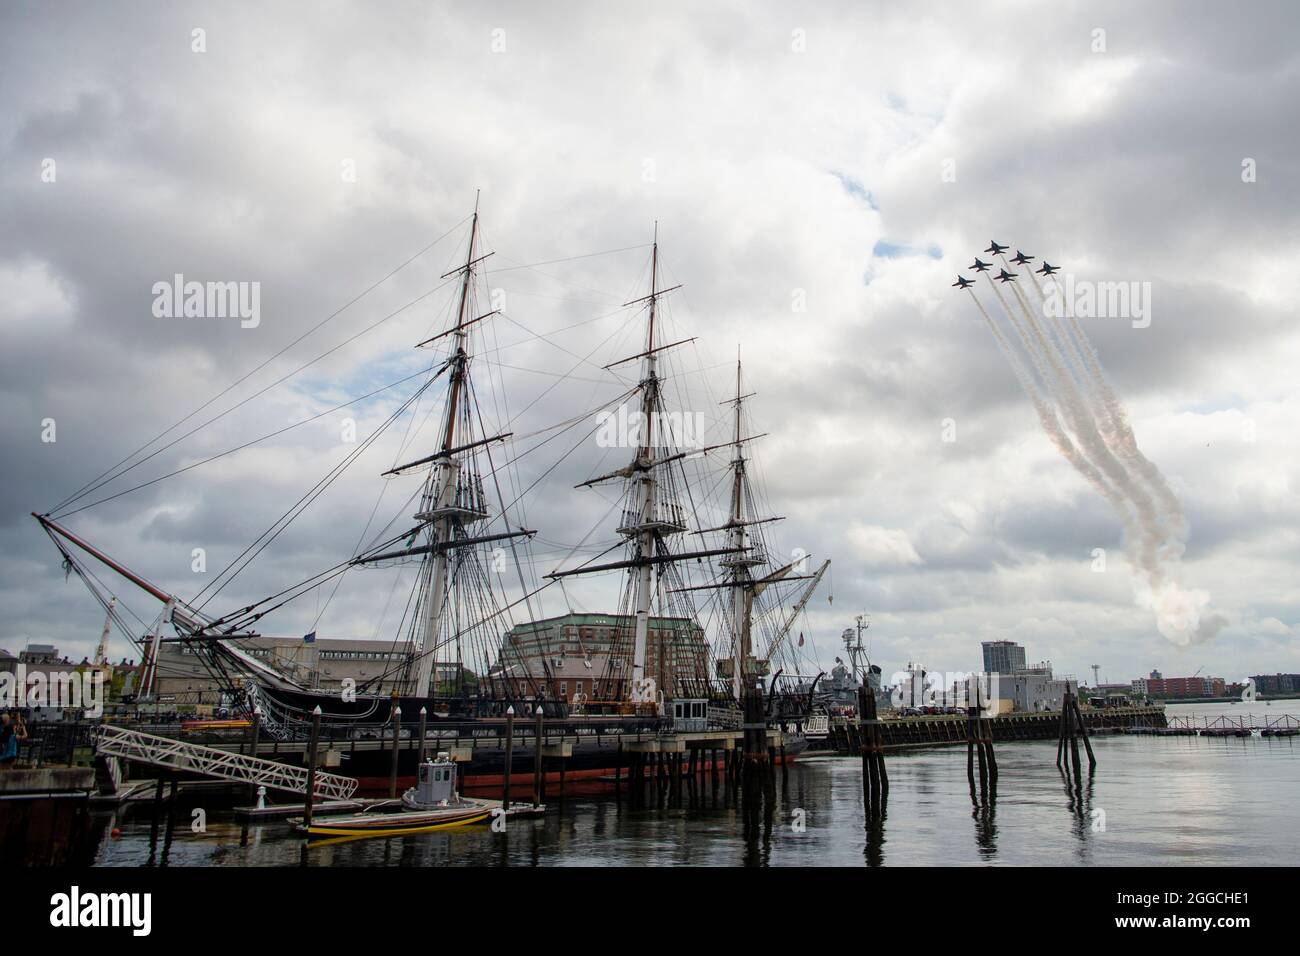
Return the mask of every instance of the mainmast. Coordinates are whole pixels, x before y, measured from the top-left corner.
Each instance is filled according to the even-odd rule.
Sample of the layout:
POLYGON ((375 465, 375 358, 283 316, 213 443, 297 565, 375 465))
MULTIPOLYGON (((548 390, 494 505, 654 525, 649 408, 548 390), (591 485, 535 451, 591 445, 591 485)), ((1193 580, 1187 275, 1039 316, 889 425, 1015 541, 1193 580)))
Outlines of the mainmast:
MULTIPOLYGON (((617 478, 626 482, 627 504, 617 532, 626 539, 629 554, 626 560, 578 567, 546 575, 550 579, 628 568, 630 580, 630 606, 634 619, 629 678, 624 689, 627 699, 635 704, 655 703, 657 695, 656 681, 646 675, 651 611, 658 591, 656 570, 686 560, 730 553, 730 547, 673 553, 667 538, 687 530, 682 508, 673 496, 671 480, 659 470, 678 462, 723 446, 673 451, 672 428, 660 427, 661 382, 657 369, 657 354, 694 339, 659 344, 657 332, 658 299, 680 286, 661 288, 658 281, 657 223, 652 250, 650 293, 623 305, 647 305, 647 322, 644 352, 612 362, 607 368, 640 359, 640 417, 635 454, 629 465, 579 484, 581 488, 617 478)), ((666 673, 664 655, 669 651, 666 639, 659 646, 660 671, 666 673)))
POLYGON ((461 463, 453 454, 458 410, 462 399, 469 356, 466 348, 468 341, 466 314, 476 260, 475 255, 479 223, 478 202, 476 198, 466 262, 460 268, 462 279, 454 333, 454 349, 450 360, 451 372, 449 391, 439 444, 440 451, 428 475, 416 519, 424 524, 432 558, 425 565, 425 613, 421 637, 416 648, 418 659, 414 691, 417 696, 431 696, 437 644, 447 598, 447 579, 451 550, 448 546, 463 523, 485 517, 486 503, 470 488, 467 495, 460 482, 461 463))
POLYGON ((654 428, 658 399, 657 357, 655 351, 655 323, 658 297, 657 272, 658 251, 656 221, 652 248, 651 289, 649 297, 646 347, 642 370, 642 424, 636 462, 639 472, 637 521, 628 526, 626 533, 637 540, 636 550, 643 563, 637 568, 635 599, 635 627, 629 699, 638 704, 654 700, 654 684, 645 680, 645 667, 650 611, 653 597, 652 568, 647 559, 654 557, 656 531, 654 521, 657 496, 657 481, 653 465, 654 428))
POLYGON ((728 402, 734 406, 734 434, 735 456, 731 463, 732 486, 728 528, 728 547, 732 551, 719 562, 726 573, 732 597, 731 634, 732 660, 732 688, 736 700, 740 700, 744 689, 758 674, 749 671, 755 671, 752 642, 752 610, 755 591, 751 568, 766 563, 766 557, 761 548, 749 548, 745 513, 746 477, 745 436, 743 432, 743 402, 752 395, 742 394, 742 366, 738 355, 736 366, 736 397, 728 402))

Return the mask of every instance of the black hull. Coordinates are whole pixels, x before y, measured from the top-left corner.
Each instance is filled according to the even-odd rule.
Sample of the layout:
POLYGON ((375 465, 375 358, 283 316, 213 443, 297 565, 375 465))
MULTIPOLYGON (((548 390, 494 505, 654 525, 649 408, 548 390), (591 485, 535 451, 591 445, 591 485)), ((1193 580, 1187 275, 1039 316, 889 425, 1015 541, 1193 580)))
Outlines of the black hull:
MULTIPOLYGON (((614 785, 614 777, 620 770, 626 783, 629 761, 627 753, 620 755, 618 736, 603 736, 599 739, 579 740, 573 743, 571 756, 563 760, 563 783, 570 792, 611 789, 614 785)), ((392 752, 388 749, 349 750, 347 744, 335 744, 338 749, 339 763, 327 771, 358 779, 362 793, 387 793, 392 773, 392 752)), ((504 788, 506 764, 504 745, 474 746, 471 759, 460 763, 461 789, 465 794, 481 796, 500 796, 504 788)), ((527 797, 532 791, 536 754, 530 739, 515 740, 511 760, 511 786, 514 797, 527 797)), ((397 784, 399 793, 415 784, 418 755, 416 749, 400 749, 398 753, 397 784)), ((724 768, 724 750, 701 748, 698 759, 703 772, 710 772, 715 763, 720 775, 724 768)), ((544 756, 543 767, 546 785, 552 792, 561 782, 561 759, 544 756)), ((791 734, 786 737, 784 760, 791 763, 807 749, 807 743, 802 736, 791 734)), ((430 739, 427 754, 432 757, 437 744, 430 739)))
MULTIPOLYGON (((310 728, 309 715, 318 704, 322 710, 320 749, 331 757, 321 769, 359 779, 363 792, 387 792, 392 774, 392 729, 388 720, 393 698, 360 697, 348 703, 336 696, 265 688, 260 691, 263 705, 290 719, 280 728, 285 739, 304 741, 310 728)), ((482 796, 502 794, 506 772, 505 745, 507 719, 500 715, 510 704, 504 701, 457 701, 454 708, 446 698, 400 697, 402 735, 397 755, 398 792, 414 784, 419 754, 411 738, 422 706, 426 710, 427 757, 443 749, 468 757, 460 766, 463 793, 482 796)), ((562 763, 565 788, 580 791, 586 787, 610 788, 619 769, 626 773, 628 757, 619 753, 621 742, 650 738, 671 729, 672 721, 659 717, 570 714, 558 703, 546 717, 545 734, 552 739, 562 734, 572 749, 568 758, 543 757, 544 780, 550 786, 560 783, 562 763)), ((531 794, 535 757, 535 702, 517 701, 510 774, 513 794, 531 794)), ((785 760, 795 760, 808 746, 796 722, 786 722, 785 760)), ((716 759, 718 772, 722 772, 723 749, 701 748, 697 758, 707 773, 716 759)), ((302 753, 280 753, 277 759, 302 760, 302 753)))

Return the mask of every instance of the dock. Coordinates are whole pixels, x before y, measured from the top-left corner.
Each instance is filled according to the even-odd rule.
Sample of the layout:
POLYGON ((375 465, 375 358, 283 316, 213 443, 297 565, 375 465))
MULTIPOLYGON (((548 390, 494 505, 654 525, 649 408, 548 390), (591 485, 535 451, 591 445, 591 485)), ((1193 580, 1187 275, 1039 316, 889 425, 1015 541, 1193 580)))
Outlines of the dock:
MULTIPOLYGON (((966 744, 968 737, 967 716, 962 713, 881 719, 878 724, 883 746, 887 749, 897 749, 966 744)), ((1168 727, 1163 707, 1135 707, 1081 710, 1082 721, 1090 733, 1158 731, 1168 727)), ((1046 712, 1004 714, 986 718, 991 739, 996 742, 1056 739, 1060 730, 1061 712, 1046 712)), ((835 718, 830 723, 827 747, 837 752, 859 754, 862 744, 856 718, 835 718)))

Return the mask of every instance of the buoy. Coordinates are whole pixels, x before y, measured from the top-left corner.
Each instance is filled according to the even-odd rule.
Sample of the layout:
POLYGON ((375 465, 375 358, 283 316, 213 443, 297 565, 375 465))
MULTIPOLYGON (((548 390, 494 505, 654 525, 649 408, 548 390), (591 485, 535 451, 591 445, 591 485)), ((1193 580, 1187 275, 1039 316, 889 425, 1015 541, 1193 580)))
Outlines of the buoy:
POLYGON ((114 827, 111 830, 111 837, 115 839, 120 838, 121 834, 120 828, 114 827))

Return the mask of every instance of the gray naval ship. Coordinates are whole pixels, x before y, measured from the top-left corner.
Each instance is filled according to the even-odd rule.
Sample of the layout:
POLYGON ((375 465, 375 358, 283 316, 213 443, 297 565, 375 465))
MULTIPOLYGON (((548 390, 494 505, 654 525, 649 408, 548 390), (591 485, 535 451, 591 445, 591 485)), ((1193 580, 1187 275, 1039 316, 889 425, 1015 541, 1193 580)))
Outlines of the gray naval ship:
POLYGON ((882 687, 882 672, 880 666, 870 663, 862 638, 863 632, 870 626, 864 614, 856 617, 855 627, 847 628, 841 633, 848 662, 838 655, 828 679, 821 681, 814 696, 813 709, 805 730, 810 749, 819 749, 829 740, 829 724, 831 716, 852 717, 858 714, 859 689, 865 685, 874 696, 878 713, 893 707, 889 692, 882 687))

